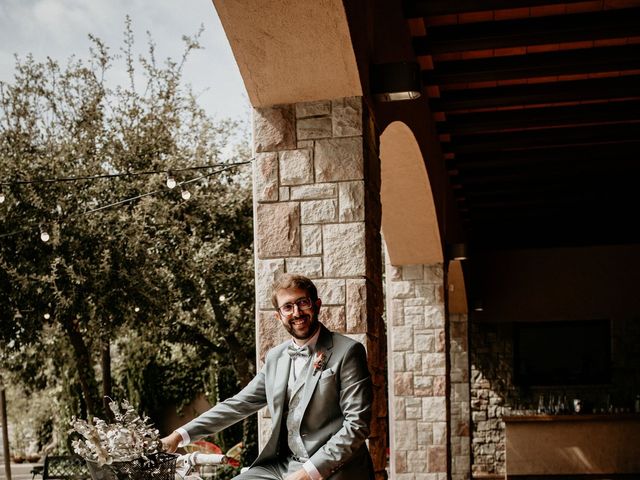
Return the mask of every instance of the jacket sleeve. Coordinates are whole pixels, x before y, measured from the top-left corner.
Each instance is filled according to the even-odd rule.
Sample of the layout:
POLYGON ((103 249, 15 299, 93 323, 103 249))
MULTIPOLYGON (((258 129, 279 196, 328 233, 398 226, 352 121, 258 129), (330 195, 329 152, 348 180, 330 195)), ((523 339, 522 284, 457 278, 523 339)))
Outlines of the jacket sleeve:
POLYGON ((239 393, 219 403, 182 427, 187 431, 192 441, 205 436, 216 433, 240 421, 261 409, 267 404, 265 388, 265 374, 263 369, 239 393))
POLYGON ((325 479, 343 466, 362 446, 369 434, 369 425, 371 420, 372 384, 368 369, 365 350, 362 344, 356 342, 346 353, 340 369, 340 385, 339 400, 343 418, 342 427, 320 448, 309 459, 325 479))

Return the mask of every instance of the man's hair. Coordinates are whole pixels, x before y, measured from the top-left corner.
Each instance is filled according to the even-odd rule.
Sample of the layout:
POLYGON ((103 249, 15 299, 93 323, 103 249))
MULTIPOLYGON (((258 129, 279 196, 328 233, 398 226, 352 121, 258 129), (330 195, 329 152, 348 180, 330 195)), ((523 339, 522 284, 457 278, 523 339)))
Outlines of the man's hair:
POLYGON ((272 286, 272 295, 271 297, 274 308, 278 309, 277 296, 278 291, 285 289, 298 289, 305 290, 313 303, 318 299, 317 288, 310 279, 302 275, 286 273, 278 277, 272 286))

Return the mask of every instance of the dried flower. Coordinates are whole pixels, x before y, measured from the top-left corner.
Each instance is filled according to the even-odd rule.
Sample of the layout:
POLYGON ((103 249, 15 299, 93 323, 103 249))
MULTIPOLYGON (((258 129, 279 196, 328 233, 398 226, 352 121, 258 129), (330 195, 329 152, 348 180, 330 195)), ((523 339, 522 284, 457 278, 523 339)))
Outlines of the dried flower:
POLYGON ((324 367, 326 363, 326 355, 324 351, 319 351, 316 353, 316 357, 313 364, 314 370, 313 375, 314 375, 319 371, 321 371, 324 367))
POLYGON ((109 424, 97 417, 88 422, 84 420, 74 418, 71 423, 73 431, 80 433, 84 438, 72 442, 73 449, 79 455, 88 460, 96 462, 101 466, 105 464, 122 461, 128 461, 158 452, 159 440, 159 431, 152 427, 147 416, 141 417, 126 399, 121 405, 114 401, 109 402, 109 408, 113 412, 115 423, 109 424))

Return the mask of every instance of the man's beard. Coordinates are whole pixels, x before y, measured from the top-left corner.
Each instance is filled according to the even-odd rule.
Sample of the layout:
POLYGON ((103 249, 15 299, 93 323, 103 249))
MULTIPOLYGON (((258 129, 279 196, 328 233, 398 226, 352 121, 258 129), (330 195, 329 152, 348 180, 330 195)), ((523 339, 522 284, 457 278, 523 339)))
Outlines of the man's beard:
POLYGON ((307 340, 313 336, 317 331, 320 325, 317 314, 315 311, 311 314, 298 315, 297 317, 288 319, 284 324, 285 328, 290 335, 299 340, 307 340), (294 322, 302 320, 306 323, 302 324, 309 327, 302 330, 294 328, 294 322))

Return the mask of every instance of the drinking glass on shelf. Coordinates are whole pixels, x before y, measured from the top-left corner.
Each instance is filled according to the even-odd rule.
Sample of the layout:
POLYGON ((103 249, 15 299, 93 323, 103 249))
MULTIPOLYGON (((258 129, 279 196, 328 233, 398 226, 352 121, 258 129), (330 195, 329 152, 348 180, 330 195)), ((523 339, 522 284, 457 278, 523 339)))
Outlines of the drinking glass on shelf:
POLYGON ((573 411, 577 414, 581 412, 582 408, 582 403, 581 399, 575 398, 573 400, 573 411))

